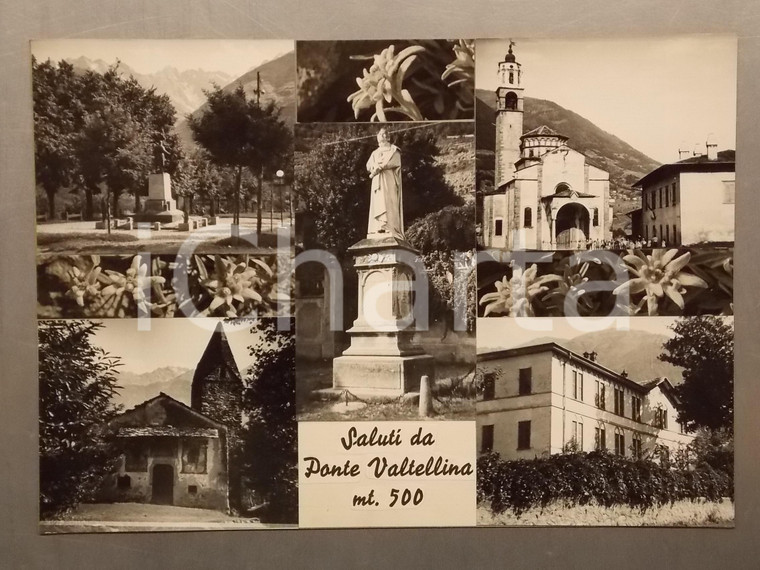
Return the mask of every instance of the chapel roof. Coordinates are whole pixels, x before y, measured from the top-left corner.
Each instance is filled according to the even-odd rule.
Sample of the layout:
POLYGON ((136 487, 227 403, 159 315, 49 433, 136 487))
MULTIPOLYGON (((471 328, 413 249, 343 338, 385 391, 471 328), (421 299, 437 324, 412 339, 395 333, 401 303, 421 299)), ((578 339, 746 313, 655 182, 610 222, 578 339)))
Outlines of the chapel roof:
POLYGON ((556 131, 545 125, 542 125, 528 132, 523 134, 521 138, 538 137, 556 137, 566 140, 569 138, 566 136, 561 134, 556 131))

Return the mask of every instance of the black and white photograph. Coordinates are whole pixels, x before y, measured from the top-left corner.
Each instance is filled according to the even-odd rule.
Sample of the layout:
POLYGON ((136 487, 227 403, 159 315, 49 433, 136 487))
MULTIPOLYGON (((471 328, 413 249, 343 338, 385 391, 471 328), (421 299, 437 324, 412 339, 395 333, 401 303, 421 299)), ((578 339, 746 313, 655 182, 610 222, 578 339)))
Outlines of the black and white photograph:
POLYGON ((660 38, 579 40, 477 40, 476 90, 478 218, 479 246, 484 249, 527 250, 615 250, 734 244, 737 41, 735 37, 703 35, 660 38))
POLYGON ((281 331, 279 319, 155 319, 146 324, 136 319, 84 320, 39 320, 39 374, 40 532, 45 533, 250 529, 296 527, 298 522, 297 477, 297 427, 295 415, 295 335, 289 330, 281 331))
POLYGON ((734 247, 674 247, 669 249, 632 249, 614 252, 607 251, 501 252, 478 263, 478 317, 575 317, 634 316, 638 317, 671 316, 734 315, 734 247))
POLYGON ((478 447, 478 525, 734 527, 734 329, 733 316, 630 318, 625 328, 600 319, 539 319, 529 319, 529 326, 514 319, 478 319, 478 368, 484 384, 477 403, 478 447))
POLYGON ((218 254, 212 255, 82 255, 50 254, 37 255, 38 319, 80 318, 99 318, 244 317, 292 316, 294 276, 287 255, 218 254))
POLYGON ((42 253, 115 254, 141 251, 171 255, 186 246, 204 253, 241 252, 270 253, 277 248, 290 250, 294 211, 292 189, 292 127, 295 121, 295 52, 292 40, 57 40, 32 42, 32 63, 38 252, 42 253))
POLYGON ((296 192, 299 199, 296 283, 296 316, 298 360, 297 395, 299 420, 389 420, 410 418, 463 419, 474 416, 475 356, 475 288, 474 135, 472 122, 429 122, 386 125, 300 124, 296 126, 296 192))
POLYGON ((392 40, 314 41, 298 41, 296 50, 298 70, 298 122, 378 122, 444 120, 472 120, 474 116, 475 43, 472 39, 443 40, 429 39, 421 40, 398 39, 392 40))

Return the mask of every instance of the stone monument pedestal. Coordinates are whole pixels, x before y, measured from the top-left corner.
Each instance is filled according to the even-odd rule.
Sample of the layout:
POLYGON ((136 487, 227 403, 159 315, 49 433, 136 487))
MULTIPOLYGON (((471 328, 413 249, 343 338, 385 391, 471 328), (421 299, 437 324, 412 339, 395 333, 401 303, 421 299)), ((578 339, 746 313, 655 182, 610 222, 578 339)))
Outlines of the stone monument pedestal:
POLYGON ((347 390, 359 397, 396 397, 406 393, 419 391, 420 379, 424 374, 434 379, 434 359, 414 342, 413 293, 414 271, 408 262, 417 256, 418 252, 404 240, 384 234, 374 234, 348 249, 354 256, 359 281, 358 294, 358 316, 349 330, 351 344, 333 363, 333 390, 347 390))
POLYGON ((184 221, 184 213, 176 208, 176 204, 171 195, 171 181, 169 173, 159 173, 149 175, 148 194, 148 199, 144 202, 142 212, 135 214, 134 219, 135 223, 146 222, 159 222, 163 224, 169 224, 177 222, 184 221))

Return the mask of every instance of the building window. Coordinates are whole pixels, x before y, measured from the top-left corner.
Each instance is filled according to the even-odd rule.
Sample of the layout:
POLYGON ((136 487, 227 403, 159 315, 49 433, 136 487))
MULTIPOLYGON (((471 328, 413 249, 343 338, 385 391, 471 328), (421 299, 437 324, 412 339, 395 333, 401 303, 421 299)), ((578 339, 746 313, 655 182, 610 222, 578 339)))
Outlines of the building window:
POLYGON ((206 473, 207 453, 207 441, 198 439, 189 439, 183 440, 182 447, 182 473, 206 473))
POLYGON ((496 218, 494 222, 494 235, 497 236, 502 236, 503 234, 503 219, 501 218, 496 218))
POLYGON ((661 429, 667 429, 668 425, 667 410, 661 407, 659 407, 654 410, 654 427, 661 429))
POLYGON ((494 425, 483 425, 481 429, 481 453, 488 453, 493 450, 494 438, 494 425))
POLYGON ((659 234, 658 234, 661 240, 663 239, 664 235, 663 229, 663 225, 661 223, 659 226, 659 234))
POLYGON ((622 456, 626 456, 625 443, 625 439, 624 432, 620 428, 616 428, 614 438, 615 450, 615 454, 622 456))
POLYGON ((505 108, 508 110, 516 110, 517 108, 518 99, 517 95, 513 92, 508 92, 505 97, 505 108))
POLYGON ((735 181, 723 181, 724 195, 723 203, 728 204, 735 204, 735 181))
POLYGON ((531 446, 531 420, 518 422, 518 436, 517 449, 520 450, 529 449, 531 446))
POLYGON ((606 430, 604 426, 599 426, 595 428, 595 449, 598 451, 606 449, 606 430))
POLYGON ((667 187, 664 188, 665 194, 665 207, 669 207, 670 205, 670 195, 669 188, 667 187))
POLYGON ((672 233, 673 241, 676 245, 677 244, 679 243, 677 235, 677 231, 676 226, 674 223, 672 226, 672 233))
POLYGON ((529 228, 533 227, 532 226, 532 210, 530 207, 526 207, 524 211, 524 227, 529 228))
POLYGON ((676 184, 674 183, 673 182, 671 191, 672 195, 672 203, 674 207, 677 203, 676 198, 676 184))
POLYGON ((593 208, 593 224, 594 228, 599 226, 599 213, 598 208, 593 208))
POLYGON ((622 388, 617 388, 617 386, 614 390, 614 413, 621 416, 625 416, 625 405, 624 392, 622 388))
POLYGON ((666 243, 670 243, 670 228, 667 224, 665 227, 665 239, 666 243))
POLYGON ((126 474, 122 476, 117 476, 117 490, 127 490, 131 488, 131 477, 126 474))
POLYGON ((659 196, 659 208, 662 208, 663 206, 663 195, 662 188, 660 188, 658 192, 659 196))
POLYGON ((197 495, 198 489, 197 485, 189 485, 188 488, 188 494, 191 495, 197 495))
POLYGON ((572 394, 574 399, 582 401, 583 399, 583 373, 574 370, 572 380, 572 394))
POLYGON ((601 381, 597 379, 596 384, 595 404, 597 408, 604 410, 606 407, 606 388, 605 384, 601 381))
POLYGON ((636 396, 632 396, 632 420, 641 422, 641 415, 642 401, 640 397, 636 396))
POLYGON ((488 373, 484 375, 483 394, 483 400, 493 400, 495 396, 495 373, 488 373))
POLYGON ((579 421, 572 421, 572 440, 577 448, 578 451, 583 451, 583 423, 579 421))
POLYGON ((634 432, 632 436, 632 447, 633 455, 636 459, 640 459, 642 456, 642 441, 640 433, 634 432))
POLYGON ((148 469, 148 453, 144 446, 141 446, 137 444, 133 444, 126 449, 125 458, 125 471, 130 472, 146 472, 148 469))
POLYGON ((528 367, 529 368, 523 368, 519 370, 519 395, 527 395, 532 393, 532 368, 528 367))

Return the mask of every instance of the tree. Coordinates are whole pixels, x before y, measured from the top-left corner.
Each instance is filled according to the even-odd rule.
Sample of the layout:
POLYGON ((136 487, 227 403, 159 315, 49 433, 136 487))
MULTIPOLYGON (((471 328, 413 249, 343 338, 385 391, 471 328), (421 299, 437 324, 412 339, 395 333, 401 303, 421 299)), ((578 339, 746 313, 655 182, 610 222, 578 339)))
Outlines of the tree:
POLYGON ((119 454, 113 452, 109 436, 104 426, 120 409, 111 402, 118 389, 115 372, 120 360, 92 344, 92 336, 103 326, 98 322, 65 320, 61 321, 41 321, 39 325, 39 385, 40 513, 42 518, 49 518, 76 506, 80 502, 92 499, 100 487, 103 478, 114 470, 119 454))
POLYGON ((733 432, 734 334, 733 321, 713 316, 702 316, 683 319, 676 322, 672 328, 676 335, 664 343, 662 353, 658 359, 683 368, 683 382, 676 387, 676 393, 681 403, 678 420, 691 430, 703 427, 714 430, 724 429, 733 432))
MULTIPOLYGON (((370 194, 370 184, 365 164, 376 145, 374 134, 368 136, 366 128, 352 126, 336 132, 317 132, 299 160, 295 190, 311 215, 317 241, 340 257, 344 257, 348 247, 366 236, 370 194)), ((442 170, 435 161, 441 152, 437 144, 438 130, 433 128, 391 133, 394 144, 400 147, 402 155, 402 184, 405 227, 429 213, 451 205, 461 205, 462 201, 445 181, 442 170)))
POLYGON ((282 332, 276 329, 276 319, 261 321, 263 325, 251 330, 260 336, 254 345, 250 347, 251 354, 256 357, 255 363, 246 381, 244 396, 244 412, 247 418, 243 431, 245 458, 242 470, 249 487, 267 502, 266 519, 270 522, 297 522, 298 503, 297 482, 297 425, 295 413, 295 335, 289 331, 282 332))
POLYGON ((40 63, 33 59, 32 71, 33 75, 33 97, 35 152, 35 171, 37 184, 43 188, 47 196, 48 216, 52 219, 56 218, 55 197, 59 189, 69 186, 72 182, 76 168, 73 153, 74 142, 81 115, 77 98, 77 79, 72 65, 62 61, 58 67, 48 61, 40 63))
MULTIPOLYGON (((200 114, 187 116, 194 140, 207 151, 215 164, 229 168, 234 172, 234 213, 233 224, 240 225, 240 204, 243 169, 248 168, 254 177, 258 177, 264 168, 279 168, 287 161, 292 144, 292 134, 280 117, 280 108, 272 101, 262 105, 256 100, 248 98, 242 84, 232 91, 226 91, 218 87, 207 93, 207 105, 200 114)), ((259 185, 257 200, 257 234, 261 235, 261 190, 259 185)))

